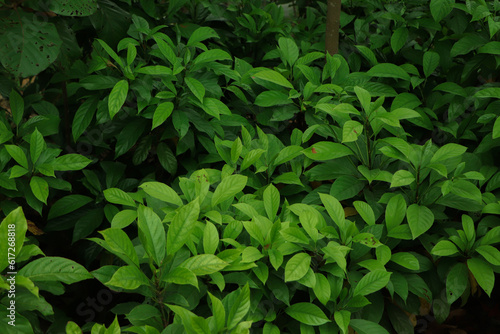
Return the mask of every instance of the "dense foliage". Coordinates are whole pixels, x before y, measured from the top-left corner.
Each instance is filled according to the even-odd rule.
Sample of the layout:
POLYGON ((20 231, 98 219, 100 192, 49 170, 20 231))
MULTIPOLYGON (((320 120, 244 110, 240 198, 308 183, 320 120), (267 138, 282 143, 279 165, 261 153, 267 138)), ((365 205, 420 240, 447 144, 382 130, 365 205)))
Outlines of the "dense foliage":
POLYGON ((1 333, 281 333, 413 333, 424 315, 444 323, 454 307, 467 304, 480 295, 495 293, 495 277, 500 271, 500 169, 500 85, 496 82, 500 66, 500 1, 470 0, 350 0, 342 1, 340 54, 324 54, 326 3, 305 1, 279 3, 256 0, 213 1, 205 0, 70 0, 18 1, 0 0, 0 220, 0 315, 1 333), (8 272, 15 272, 15 327, 9 324, 12 286, 8 272))

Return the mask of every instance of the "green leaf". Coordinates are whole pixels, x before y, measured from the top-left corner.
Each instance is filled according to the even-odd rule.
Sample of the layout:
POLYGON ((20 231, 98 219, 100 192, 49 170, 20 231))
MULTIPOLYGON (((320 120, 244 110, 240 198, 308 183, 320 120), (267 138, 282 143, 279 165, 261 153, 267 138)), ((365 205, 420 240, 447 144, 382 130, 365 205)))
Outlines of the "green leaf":
POLYGON ((255 104, 258 106, 263 107, 269 107, 279 105, 283 105, 292 104, 293 102, 289 97, 289 96, 281 92, 275 91, 264 91, 257 96, 255 100, 255 104))
POLYGON ((299 50, 296 44, 293 39, 281 37, 278 41, 280 53, 281 53, 281 56, 285 63, 292 67, 298 58, 299 54, 299 50))
POLYGON ((32 191, 36 198, 45 204, 47 204, 47 200, 49 193, 49 187, 47 182, 43 179, 41 177, 33 176, 30 181, 30 187, 32 191))
POLYGON ((351 319, 350 324, 351 327, 359 334, 389 334, 389 333, 385 328, 378 324, 374 322, 362 319, 351 319))
POLYGON ((33 13, 13 10, 3 14, 2 23, 0 26, 0 59, 3 66, 10 73, 19 78, 24 78, 35 75, 48 68, 57 58, 61 48, 62 42, 57 29, 54 24, 45 20, 40 20, 36 19, 33 13))
POLYGON ((487 295, 491 297, 491 293, 494 286, 495 276, 492 268, 489 264, 478 258, 471 258, 467 260, 467 265, 470 271, 473 275, 480 286, 486 293, 487 295))
POLYGON ((106 243, 109 248, 113 253, 124 261, 129 265, 134 265, 139 266, 139 262, 137 254, 133 245, 130 239, 126 233, 122 230, 117 228, 110 228, 98 232, 103 236, 106 243))
POLYGON ((441 240, 435 245, 431 251, 431 254, 439 256, 449 256, 458 253, 458 250, 455 244, 450 241, 446 240, 441 240))
POLYGON ((341 330, 343 334, 348 334, 349 332, 348 328, 351 318, 351 312, 350 312, 346 310, 341 310, 339 311, 335 311, 334 316, 335 321, 341 330))
POLYGON ((193 65, 205 63, 210 63, 216 61, 225 60, 229 60, 231 59, 231 55, 225 51, 218 49, 211 49, 213 50, 208 50, 200 54, 194 59, 193 64, 193 65))
POLYGON ((494 124, 492 134, 492 138, 495 139, 500 137, 500 117, 497 117, 494 124))
POLYGON ((390 199, 387 205, 385 213, 385 219, 388 232, 401 224, 406 214, 407 204, 404 198, 401 194, 397 194, 390 199))
POLYGON ((173 219, 168 229, 167 234, 167 247, 166 245, 168 255, 173 254, 179 250, 188 240, 194 228, 198 218, 200 211, 199 202, 197 198, 190 203, 180 208, 178 212, 173 219))
POLYGON ((406 170, 399 170, 393 175, 390 187, 400 187, 412 184, 415 180, 415 178, 412 173, 406 170))
POLYGON ((418 259, 412 254, 411 254, 407 252, 398 252, 392 254, 390 259, 391 261, 400 265, 410 270, 419 270, 420 266, 418 259))
POLYGON ((481 46, 483 46, 486 42, 488 40, 481 35, 477 33, 470 33, 462 35, 464 36, 454 44, 450 51, 450 56, 455 57, 461 55, 465 55, 481 46))
POLYGON ((250 291, 248 283, 240 289, 237 299, 236 297, 233 304, 228 313, 227 320, 227 328, 230 330, 234 328, 243 319, 250 309, 250 291))
POLYGON ((296 320, 304 324, 312 326, 319 326, 328 323, 330 321, 321 309, 317 306, 311 303, 304 303, 296 303, 287 308, 285 311, 287 314, 296 320))
POLYGON ((143 285, 149 286, 151 283, 145 275, 137 266, 128 265, 119 268, 113 275, 110 280, 105 283, 107 286, 111 286, 125 289, 130 290, 134 290, 138 288, 143 285))
POLYGON ((66 155, 56 158, 54 162, 52 163, 52 167, 57 171, 69 171, 80 170, 84 168, 93 161, 81 155, 77 154, 66 154, 66 155))
POLYGON ((104 41, 100 39, 96 39, 97 41, 105 51, 119 66, 123 68, 124 66, 122 60, 110 46, 104 41))
POLYGON ((274 220, 278 211, 280 204, 280 194, 276 187, 274 185, 270 184, 266 189, 263 194, 264 207, 268 217, 270 220, 274 220))
POLYGON ((474 200, 479 203, 482 203, 482 194, 479 188, 478 189, 475 185, 468 181, 464 180, 457 180, 451 184, 451 192, 456 195, 466 198, 474 200))
POLYGON ((22 97, 18 94, 16 90, 13 89, 11 92, 9 97, 10 107, 13 119, 17 127, 20 123, 23 117, 24 111, 24 101, 22 97))
POLYGON ((323 161, 340 158, 349 155, 353 155, 353 153, 348 147, 338 143, 322 141, 316 143, 312 146, 302 151, 307 157, 313 160, 318 161, 323 161))
POLYGON ((131 196, 122 190, 117 188, 110 188, 103 191, 104 196, 107 201, 114 204, 118 204, 127 206, 136 207, 136 206, 135 202, 131 196))
POLYGON ((323 274, 319 273, 315 273, 316 279, 316 283, 313 288, 314 293, 320 302, 324 305, 326 305, 330 299, 332 290, 330 284, 328 280, 323 274))
POLYGON ((354 295, 360 295, 365 296, 369 294, 373 293, 385 287, 390 279, 391 273, 384 270, 374 270, 363 276, 356 286, 354 290, 354 295))
POLYGON ((122 107, 126 100, 129 88, 128 80, 121 80, 115 84, 109 96, 108 103, 109 114, 111 119, 117 114, 122 107))
POLYGON ((256 78, 271 82, 287 88, 293 89, 294 88, 292 84, 284 77, 279 73, 275 71, 267 69, 262 71, 261 71, 253 75, 252 78, 256 78))
POLYGON ((363 125, 356 121, 348 121, 344 123, 343 128, 343 132, 342 141, 343 143, 348 142, 352 142, 357 140, 360 134, 362 134, 363 129, 363 125))
POLYGON ((160 163, 164 169, 168 172, 174 176, 177 170, 177 164, 178 166, 177 160, 171 149, 170 149, 166 143, 162 142, 158 144, 157 149, 157 155, 160 163))
POLYGON ((353 204, 355 208, 358 213, 368 225, 375 225, 375 216, 373 210, 369 204, 365 202, 361 201, 354 201, 353 204))
POLYGON ((28 169, 28 161, 26 156, 23 150, 19 147, 15 145, 4 145, 5 148, 11 157, 20 165, 26 169, 28 169))
POLYGON ((242 143, 240 138, 238 137, 233 143, 232 147, 231 148, 231 161, 234 165, 237 162, 241 154, 243 147, 242 143))
POLYGON ((307 253, 298 253, 293 256, 287 263, 285 267, 285 282, 294 281, 299 280, 305 276, 310 268, 311 258, 307 253))
POLYGON ((393 50, 394 53, 396 53, 405 45, 409 35, 408 29, 405 27, 400 27, 394 31, 391 37, 391 46, 393 50))
POLYGON ((283 148, 278 154, 272 163, 273 163, 274 166, 278 166, 291 160, 300 155, 303 149, 301 146, 294 145, 290 145, 283 148))
POLYGON ((248 178, 248 177, 238 174, 230 175, 223 179, 217 187, 213 195, 212 200, 212 206, 214 207, 220 203, 224 201, 234 197, 234 196, 245 188, 248 178))
POLYGON ((194 46, 198 43, 210 38, 219 38, 218 34, 211 28, 207 27, 201 27, 197 29, 196 29, 191 35, 187 43, 187 46, 194 46))
POLYGON ((433 74, 436 69, 438 66, 440 61, 440 57, 438 53, 432 51, 428 51, 424 53, 423 60, 423 68, 424 74, 426 78, 433 74))
POLYGON ((246 169, 256 162, 266 151, 262 149, 255 149, 250 151, 246 154, 240 167, 240 171, 242 171, 246 169))
POLYGON ((89 16, 93 14, 97 11, 98 6, 96 0, 75 0, 71 1, 63 0, 53 0, 49 3, 49 7, 51 11, 62 16, 79 17, 89 16))
POLYGON ((69 195, 60 199, 51 206, 48 216, 48 220, 59 217, 74 211, 78 209, 91 202, 92 198, 86 196, 80 195, 69 195))
POLYGON ((198 99, 199 101, 203 103, 203 99, 205 95, 205 88, 202 83, 198 80, 190 77, 185 77, 184 80, 189 89, 198 99))
POLYGON ((489 87, 480 90, 474 94, 475 97, 480 98, 495 98, 500 99, 500 87, 489 87))
POLYGON ((73 119, 72 126, 71 125, 73 140, 76 142, 78 138, 82 135, 91 123, 92 120, 97 109, 98 101, 97 95, 85 100, 78 108, 73 119))
POLYGON ((431 0, 430 3, 430 8, 431 14, 436 22, 439 22, 449 14, 452 10, 455 4, 455 0, 431 0))
MULTIPOLYGON (((18 207, 11 211, 2 221, 0 225, 0 252, 3 256, 0 257, 0 273, 9 265, 8 258, 9 248, 15 248, 14 253, 16 257, 20 252, 23 246, 27 229, 27 222, 21 207, 18 207), (9 238, 9 232, 14 232, 15 236, 14 242, 8 240, 9 238)), ((16 268, 9 268, 9 271, 15 271, 16 268)))
POLYGON ((377 64, 378 62, 374 53, 371 49, 365 46, 361 45, 355 45, 355 46, 360 52, 369 62, 371 66, 373 66, 377 64))
POLYGON ((450 305, 454 302, 460 298, 465 291, 467 287, 469 278, 468 277, 468 271, 467 266, 463 263, 459 262, 453 266, 447 276, 446 283, 446 293, 448 302, 450 305))
POLYGON ((152 130, 157 127, 164 123, 165 121, 172 113, 174 106, 172 102, 163 102, 158 105, 154 113, 153 118, 152 126, 152 130))
POLYGON ((160 267, 165 256, 165 251, 167 247, 164 227, 159 217, 151 208, 140 205, 138 209, 138 218, 137 222, 139 231, 139 237, 146 252, 155 262, 160 267))
POLYGON ((340 229, 344 227, 345 219, 345 214, 344 210, 342 206, 338 200, 332 196, 327 194, 319 193, 320 198, 327 211, 329 215, 337 225, 340 229))
POLYGON ((112 220, 111 223, 111 227, 114 228, 122 229, 128 226, 134 221, 137 219, 137 211, 135 210, 123 210, 114 215, 112 220))
POLYGON ((39 129, 35 129, 31 135, 30 140, 30 151, 31 161, 35 164, 43 151, 46 149, 46 145, 42 135, 38 130, 39 129))
POLYGON ((204 254, 202 255, 196 255, 184 261, 180 266, 188 269, 195 273, 195 275, 199 276, 212 274, 220 271, 226 267, 229 264, 216 256, 211 254, 204 254))
POLYGON ((216 252, 219 242, 219 233, 215 225, 209 221, 207 221, 204 229, 203 236, 203 248, 205 253, 208 254, 213 254, 216 252))
POLYGON ((66 284, 70 284, 84 280, 93 278, 91 274, 81 265, 71 260, 60 257, 43 257, 30 262, 18 271, 18 275, 26 277, 35 282, 44 281, 59 281, 66 284))
POLYGON ((420 206, 416 204, 413 204, 407 208, 407 217, 408 223, 414 240, 419 236, 425 232, 433 225, 434 219, 434 215, 430 209, 424 206, 420 206))
POLYGON ((364 111, 368 113, 370 110, 371 101, 371 97, 370 93, 366 90, 358 86, 354 86, 354 91, 364 111))
POLYGON ((198 280, 195 274, 190 270, 186 268, 181 267, 177 267, 168 273, 164 280, 164 281, 168 283, 172 283, 180 285, 184 285, 188 284, 198 288, 198 280))
POLYGON ((386 77, 405 80, 410 81, 410 77, 407 72, 400 67, 394 64, 390 63, 382 63, 374 66, 366 73, 369 75, 375 77, 386 77))
POLYGON ((482 245, 478 247, 474 250, 476 251, 484 257, 484 259, 490 263, 495 266, 500 266, 500 251, 496 248, 492 246, 488 245, 482 245))
POLYGON ((146 182, 138 186, 145 191, 149 195, 155 198, 165 202, 173 204, 178 206, 182 206, 183 202, 179 196, 172 188, 167 185, 163 183, 152 181, 154 182, 146 182))

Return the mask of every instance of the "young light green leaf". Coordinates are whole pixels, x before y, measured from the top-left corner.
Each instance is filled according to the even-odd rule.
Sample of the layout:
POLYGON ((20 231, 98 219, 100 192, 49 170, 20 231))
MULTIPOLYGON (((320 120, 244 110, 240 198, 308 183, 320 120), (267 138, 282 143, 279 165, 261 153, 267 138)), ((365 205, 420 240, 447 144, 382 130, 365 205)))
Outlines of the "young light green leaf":
POLYGON ((266 151, 262 149, 255 149, 250 151, 246 154, 240 167, 240 171, 242 171, 246 169, 256 162, 266 151))
POLYGON ((134 265, 138 267, 139 263, 138 257, 134 247, 130 239, 126 233, 122 230, 117 228, 109 228, 98 232, 103 235, 105 241, 109 248, 113 253, 124 261, 129 265, 134 265))
POLYGON ((108 103, 109 114, 111 119, 117 114, 122 107, 126 100, 129 88, 128 80, 121 80, 115 84, 109 96, 108 103))
POLYGON ((19 205, 19 207, 11 211, 2 221, 0 225, 0 254, 4 254, 4 256, 0 257, 0 273, 9 265, 8 256, 6 256, 9 252, 8 248, 10 248, 12 244, 8 241, 9 236, 9 232, 15 232, 14 249, 15 247, 14 253, 16 257, 20 252, 23 247, 24 242, 27 229, 27 222, 22 209, 19 205), (12 226, 14 226, 14 231, 12 231, 12 226))
POLYGON ((56 158, 52 165, 53 169, 57 171, 69 171, 80 170, 84 168, 93 161, 79 154, 67 154, 60 157, 56 158))
POLYGON ((353 155, 353 152, 348 147, 341 144, 337 143, 322 141, 314 144, 309 148, 303 150, 302 152, 309 158, 316 161, 323 161, 340 158, 349 155, 353 155))
POLYGON ((375 216, 373 210, 369 204, 365 202, 361 201, 354 201, 353 204, 355 208, 358 213, 368 225, 374 225, 375 223, 375 216))
POLYGON ((35 128, 35 129, 31 135, 30 140, 30 154, 32 163, 36 165, 36 163, 41 154, 46 148, 46 144, 41 133, 39 132, 37 128, 35 128))
POLYGON ((234 301, 228 313, 227 320, 227 328, 230 330, 234 328, 243 319, 250 309, 250 291, 248 283, 241 288, 237 298, 234 301))
POLYGON ((473 275, 480 287, 485 291, 487 295, 491 297, 491 293, 494 286, 495 276, 492 267, 488 264, 482 260, 478 258, 471 258, 467 260, 467 265, 470 271, 473 275))
POLYGON ((300 302, 302 303, 296 303, 287 308, 285 311, 287 314, 296 320, 304 324, 312 326, 319 326, 330 322, 330 321, 319 307, 311 303, 300 302))
POLYGON ((164 281, 168 283, 172 283, 180 285, 183 285, 188 284, 198 288, 198 280, 195 274, 190 270, 186 268, 182 267, 177 267, 168 273, 164 280, 164 281))
POLYGON ((431 251, 431 254, 439 256, 449 256, 458 253, 458 250, 455 244, 448 240, 441 240, 435 245, 431 251))
POLYGON ((467 151, 467 147, 460 145, 452 143, 449 143, 439 148, 433 156, 430 162, 433 163, 449 159, 463 154, 467 151))
POLYGON ((294 88, 292 84, 284 77, 279 73, 273 70, 266 69, 266 70, 261 71, 253 75, 252 78, 256 78, 271 82, 287 88, 293 89, 294 88))
POLYGON ((18 271, 18 275, 26 277, 35 282, 44 281, 58 281, 66 284, 70 284, 84 280, 93 278, 91 274, 81 265, 69 259, 58 257, 43 257, 27 263, 22 269, 18 271))
POLYGON ((114 204, 118 204, 127 206, 136 207, 136 206, 135 202, 131 196, 122 190, 117 188, 110 188, 105 190, 104 189, 103 193, 107 201, 114 204))
POLYGON ((332 290, 329 282, 327 278, 321 273, 315 273, 316 279, 316 283, 313 288, 314 293, 320 302, 324 305, 326 305, 330 299, 332 290))
POLYGON ((167 234, 167 255, 173 254, 176 252, 186 243, 190 236, 198 218, 200 211, 199 202, 197 198, 190 203, 180 208, 178 212, 173 219, 168 229, 167 234))
POLYGON ((354 295, 360 295, 365 296, 369 294, 373 293, 381 289, 386 286, 390 279, 391 273, 384 270, 374 270, 365 275, 357 284, 354 290, 354 295))
POLYGON ((213 207, 222 202, 229 199, 234 197, 234 196, 245 188, 248 178, 248 177, 238 174, 234 174, 236 175, 231 175, 223 179, 217 187, 213 195, 212 200, 212 205, 213 207))
POLYGON ((109 281, 105 283, 108 286, 116 287, 125 289, 130 290, 134 290, 138 288, 143 285, 150 285, 151 283, 147 277, 137 266, 133 265, 129 265, 118 268, 109 281))
POLYGON ((37 176, 33 176, 30 181, 30 187, 33 193, 37 199, 46 204, 47 204, 47 200, 49 193, 49 187, 47 181, 46 181, 42 178, 37 176))
POLYGON ((348 334, 349 330, 348 329, 351 317, 351 312, 350 312, 346 310, 341 310, 339 311, 335 311, 334 316, 335 321, 341 330, 343 334, 348 334))
POLYGON ((293 256, 287 263, 285 267, 285 282, 294 281, 299 280, 306 275, 310 267, 311 257, 306 253, 298 253, 293 256))
POLYGON ((196 255, 184 261, 180 266, 188 269, 195 273, 195 275, 199 276, 212 274, 218 272, 228 266, 228 263, 222 260, 216 256, 211 254, 204 254, 202 255, 196 255))
POLYGON ((216 326, 218 330, 222 329, 225 325, 226 321, 225 320, 226 318, 224 305, 222 303, 218 298, 214 296, 209 292, 207 292, 210 299, 212 306, 211 304, 212 313, 215 319, 216 326))
POLYGON ((413 238, 414 240, 419 236, 425 232, 433 225, 434 219, 434 215, 430 209, 424 206, 422 206, 415 204, 411 204, 413 205, 409 206, 406 213, 408 222, 413 238))
POLYGON ((356 121, 348 121, 344 123, 343 128, 343 132, 342 141, 343 143, 348 142, 352 142, 357 140, 360 134, 362 134, 363 129, 363 125, 356 121))
POLYGON ((273 163, 274 166, 278 166, 291 160, 300 155, 303 149, 301 146, 295 145, 291 145, 283 148, 278 154, 272 163, 273 163))
POLYGON ((173 110, 174 106, 172 102, 163 102, 158 105, 154 113, 153 118, 152 126, 152 130, 157 127, 164 123, 166 119, 170 116, 173 110))
POLYGON ((407 252, 398 252, 392 254, 390 259, 391 261, 400 265, 410 270, 417 270, 421 267, 420 266, 418 259, 412 254, 407 252))
POLYGON ((388 231, 401 224, 406 214, 407 205, 405 199, 401 194, 397 194, 390 199, 388 203, 386 208, 385 215, 386 226, 388 231))
POLYGON ((329 215, 337 225, 339 228, 343 228, 345 221, 345 213, 342 206, 338 200, 332 196, 327 194, 319 193, 320 198, 327 211, 329 215))
POLYGON ((163 183, 157 182, 151 181, 153 182, 146 182, 138 186, 145 191, 149 195, 155 198, 165 202, 173 204, 178 206, 182 206, 183 202, 179 196, 172 188, 167 185, 163 183))
POLYGON ((214 254, 217 249, 219 242, 219 235, 218 231, 216 227, 212 222, 207 221, 204 229, 203 238, 203 244, 204 252, 207 254, 214 254))
POLYGON ((233 143, 232 147, 231 148, 231 162, 235 165, 239 158, 243 148, 243 146, 240 138, 238 137, 233 143))
POLYGON ((270 220, 274 220, 278 211, 280 203, 280 194, 276 187, 274 185, 270 184, 266 189, 263 194, 264 207, 268 217, 270 220))
POLYGON ((154 261, 160 267, 165 257, 165 251, 167 247, 164 227, 159 217, 151 208, 140 205, 138 209, 138 220, 137 224, 139 229, 139 238, 146 252, 154 261))
POLYGON ((184 80, 189 89, 198 99, 199 101, 203 103, 203 99, 205 95, 205 88, 202 83, 198 80, 194 78, 190 77, 185 77, 184 80))
POLYGON ((19 146, 13 145, 5 145, 4 147, 12 158, 20 165, 26 169, 28 169, 28 161, 26 156, 24 152, 19 146))
POLYGON ((366 90, 358 86, 355 86, 354 89, 356 95, 362 107, 365 112, 369 112, 370 111, 371 97, 370 93, 366 90))
POLYGON ((390 187, 400 187, 408 185, 414 182, 415 178, 412 173, 406 170, 399 170, 393 175, 390 187))

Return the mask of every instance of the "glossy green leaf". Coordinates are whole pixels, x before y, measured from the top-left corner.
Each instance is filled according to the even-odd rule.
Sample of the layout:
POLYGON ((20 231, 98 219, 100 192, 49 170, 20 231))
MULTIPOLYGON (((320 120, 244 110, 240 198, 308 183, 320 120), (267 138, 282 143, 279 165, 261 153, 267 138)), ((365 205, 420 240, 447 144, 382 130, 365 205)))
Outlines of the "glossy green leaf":
POLYGON ((164 227, 159 217, 151 208, 140 205, 138 209, 138 218, 137 223, 139 231, 139 237, 146 252, 154 261, 160 267, 165 257, 167 245, 164 227))
POLYGON ((352 142, 357 140, 360 134, 362 134, 363 129, 363 125, 356 121, 348 121, 344 123, 343 128, 342 138, 342 142, 352 142))
POLYGON ((422 206, 415 204, 413 204, 408 207, 406 215, 413 239, 415 239, 419 236, 425 232, 433 225, 434 221, 434 215, 430 209, 424 206, 422 206))
POLYGON ((139 262, 138 257, 131 240, 128 236, 123 230, 116 228, 109 228, 99 232, 103 236, 106 243, 109 248, 113 253, 124 261, 129 265, 134 265, 139 266, 139 262))
POLYGON ((103 191, 104 196, 108 202, 115 204, 118 204, 127 206, 136 207, 136 204, 133 198, 128 194, 122 190, 118 188, 110 188, 103 191))
POLYGON ((396 252, 398 253, 393 253, 390 260, 395 263, 410 270, 418 270, 420 269, 420 265, 418 260, 413 254, 406 252, 396 252))
POLYGON ((335 321, 341 330, 343 334, 348 334, 349 332, 348 327, 349 329, 349 325, 351 318, 351 312, 350 312, 346 310, 341 310, 339 311, 335 311, 334 316, 335 321))
POLYGON ((302 323, 307 325, 314 326, 319 326, 328 323, 330 321, 319 307, 311 303, 300 302, 302 303, 296 303, 287 308, 285 311, 289 316, 302 323))
POLYGON ((389 334, 389 333, 385 328, 378 324, 374 322, 368 320, 362 319, 351 319, 350 324, 351 327, 359 334, 389 334))
POLYGON ((305 276, 310 268, 311 258, 308 254, 304 253, 298 253, 293 256, 287 263, 285 267, 285 282, 294 281, 299 280, 305 276))
POLYGON ((385 218, 387 230, 390 230, 397 226, 399 226, 403 221, 406 214, 407 205, 405 199, 401 194, 397 194, 390 199, 387 205, 385 213, 385 218))
POLYGON ((47 182, 42 178, 37 176, 33 176, 30 181, 30 187, 33 193, 37 199, 46 204, 47 204, 47 200, 49 193, 49 186, 47 182))
POLYGON ((190 91, 197 97, 199 101, 203 103, 203 99, 205 95, 205 88, 202 83, 198 80, 194 78, 190 77, 186 77, 184 80, 190 91))
POLYGON ((86 196, 80 195, 69 195, 64 197, 60 199, 51 206, 48 216, 48 219, 53 219, 64 215, 74 211, 78 209, 91 202, 92 198, 86 196))
POLYGON ((149 195, 155 198, 168 203, 174 204, 178 206, 182 206, 183 202, 179 196, 172 188, 167 185, 163 183, 151 181, 152 182, 146 182, 138 186, 145 191, 149 195))
POLYGON ((349 155, 353 155, 353 153, 348 147, 338 143, 322 141, 314 144, 311 147, 301 151, 309 158, 316 161, 323 161, 340 158, 349 155))
POLYGON ((129 88, 128 80, 122 80, 117 82, 113 88, 109 96, 108 103, 108 107, 109 113, 111 120, 119 112, 126 100, 129 88))
POLYGON ((275 71, 267 69, 262 71, 261 71, 253 75, 253 78, 256 78, 271 82, 284 87, 293 89, 294 88, 292 84, 284 77, 279 73, 275 71))
POLYGON ((467 266, 463 263, 459 262, 452 267, 447 276, 446 281, 446 292, 448 303, 451 304, 460 298, 465 291, 467 287, 469 278, 468 277, 468 271, 467 266))
POLYGON ((60 157, 56 158, 52 165, 53 169, 56 171, 69 171, 80 170, 84 168, 93 161, 79 154, 67 154, 60 157))
POLYGON ((439 256, 448 256, 456 254, 458 250, 455 244, 454 244, 450 241, 446 240, 442 240, 436 244, 431 251, 431 254, 439 256))
POLYGON ((26 169, 28 169, 28 161, 26 156, 24 152, 19 146, 13 145, 5 145, 4 147, 12 158, 20 165, 26 169))
POLYGON ((202 255, 196 255, 184 261, 180 266, 186 268, 190 270, 198 276, 207 275, 215 273, 220 271, 226 267, 229 264, 216 256, 211 254, 204 254, 202 255))
POLYGON ((413 174, 406 170, 399 170, 393 175, 390 187, 400 187, 408 185, 414 182, 415 180, 415 176, 414 178, 413 174))
POLYGON ((480 287, 485 291, 488 296, 490 296, 493 289, 495 280, 495 276, 492 268, 489 264, 482 260, 478 258, 471 258, 467 260, 467 265, 470 271, 473 275, 480 287))
POLYGON ((173 254, 176 252, 186 243, 190 236, 198 218, 200 212, 199 201, 196 199, 190 203, 180 208, 178 212, 173 219, 168 229, 167 234, 167 247, 166 245, 168 255, 173 254))
POLYGON ((239 292, 238 297, 234 301, 233 305, 229 310, 227 317, 227 329, 233 329, 246 315, 250 309, 250 291, 248 283, 242 287, 239 292))
POLYGON ((18 270, 14 263, 13 267, 8 267, 9 263, 8 254, 13 253, 16 258, 19 254, 23 246, 27 229, 27 222, 21 207, 18 207, 10 212, 2 221, 0 225, 0 253, 4 255, 0 259, 0 270, 2 273, 7 266, 9 272, 18 270), (9 232, 15 234, 14 240, 12 240, 12 235, 9 237, 9 232), (10 249, 8 248, 14 248, 14 250, 10 249))
POLYGON ((198 288, 198 280, 195 274, 190 270, 186 268, 182 267, 177 267, 174 269, 166 275, 164 281, 168 283, 172 283, 180 285, 184 285, 188 284, 198 288))
POLYGON ((138 288, 143 285, 149 286, 151 283, 149 280, 141 270, 136 266, 128 265, 119 268, 113 275, 110 280, 105 283, 106 285, 125 289, 130 290, 134 290, 138 288))
POLYGON ((365 296, 369 294, 373 293, 385 287, 390 279, 391 273, 383 270, 374 270, 365 275, 357 284, 354 290, 354 295, 360 295, 365 296))
POLYGON ((264 207, 266 212, 269 219, 274 220, 278 211, 280 204, 280 194, 276 187, 275 186, 271 184, 266 189, 263 194, 264 207))
POLYGON ((212 205, 213 207, 220 203, 233 197, 245 188, 248 179, 246 176, 235 174, 236 175, 231 175, 223 179, 217 187, 213 195, 212 200, 212 205))
POLYGON ((43 257, 30 262, 18 271, 18 275, 27 277, 32 281, 58 281, 67 284, 71 284, 82 280, 91 279, 92 275, 81 265, 71 260, 60 257, 43 257))
POLYGON ((153 116, 152 129, 153 129, 159 126, 165 122, 165 121, 172 113, 174 106, 172 102, 163 102, 158 105, 155 111, 153 116))

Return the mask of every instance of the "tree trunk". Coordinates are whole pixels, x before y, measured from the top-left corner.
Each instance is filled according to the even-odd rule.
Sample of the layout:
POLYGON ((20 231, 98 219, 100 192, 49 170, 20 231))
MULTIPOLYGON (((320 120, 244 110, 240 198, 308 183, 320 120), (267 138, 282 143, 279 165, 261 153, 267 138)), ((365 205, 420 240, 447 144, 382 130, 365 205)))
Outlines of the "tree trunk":
POLYGON ((339 39, 340 13, 341 15, 341 0, 327 0, 326 34, 325 41, 325 51, 331 55, 338 53, 339 39))

